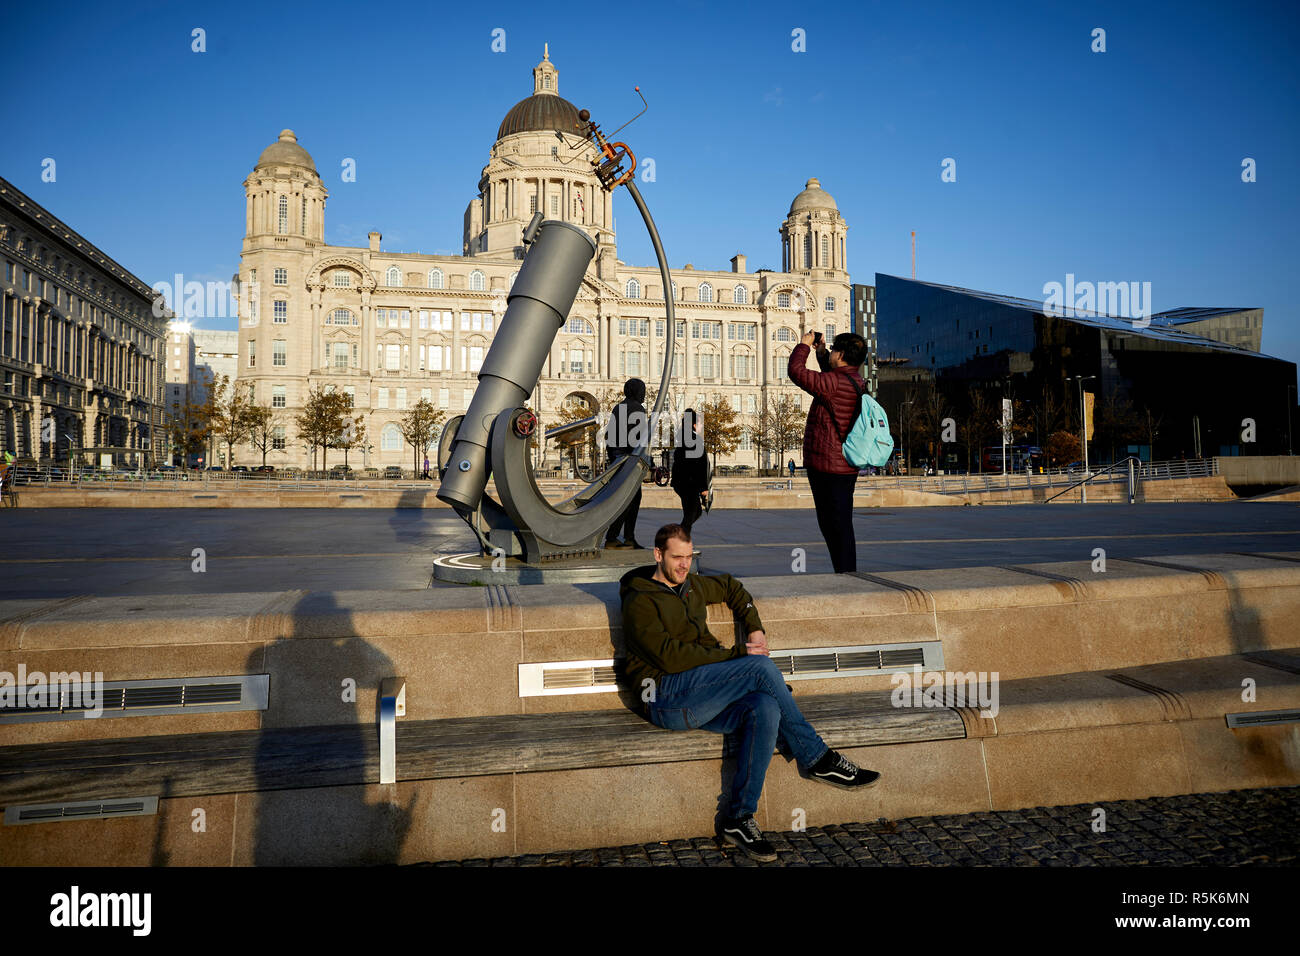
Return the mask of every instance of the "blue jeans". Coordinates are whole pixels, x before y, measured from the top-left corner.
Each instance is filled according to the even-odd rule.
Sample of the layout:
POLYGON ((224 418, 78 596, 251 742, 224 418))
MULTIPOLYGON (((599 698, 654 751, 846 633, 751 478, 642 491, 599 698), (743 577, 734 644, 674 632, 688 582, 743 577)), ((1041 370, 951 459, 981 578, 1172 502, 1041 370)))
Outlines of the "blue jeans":
POLYGON ((803 771, 813 766, 829 749, 799 710, 785 684, 784 676, 768 656, 753 655, 696 667, 680 673, 665 675, 659 682, 648 708, 651 723, 668 730, 701 729, 722 734, 738 733, 740 745, 728 814, 732 818, 742 818, 756 812, 766 774, 778 737, 803 771))

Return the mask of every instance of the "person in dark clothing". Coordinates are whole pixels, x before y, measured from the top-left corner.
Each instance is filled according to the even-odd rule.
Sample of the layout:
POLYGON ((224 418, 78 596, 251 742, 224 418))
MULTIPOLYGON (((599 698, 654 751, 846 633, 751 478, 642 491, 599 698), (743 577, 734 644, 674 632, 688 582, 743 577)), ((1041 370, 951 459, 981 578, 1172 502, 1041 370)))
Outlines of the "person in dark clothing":
POLYGON ((794 460, 791 458, 788 463, 789 476, 792 480, 794 476, 796 468, 794 460))
MULTIPOLYGON (((646 384, 638 378, 631 378, 624 384, 624 399, 612 409, 606 426, 605 441, 607 460, 611 464, 620 457, 632 454, 637 445, 647 441, 649 424, 644 405, 646 384)), ((623 549, 645 549, 635 538, 635 527, 643 494, 638 486, 634 497, 625 510, 607 530, 604 548, 623 549), (620 530, 624 539, 619 541, 620 530)))
POLYGON ((680 498, 683 511, 681 526, 688 532, 703 513, 702 498, 709 486, 709 464, 699 432, 700 425, 696 411, 688 408, 683 414, 677 446, 674 451, 671 472, 671 486, 680 498))
POLYGON ((881 778, 878 772, 862 769, 828 746, 801 713, 780 670, 770 657, 764 626, 752 598, 740 582, 729 574, 703 575, 690 573, 693 551, 689 535, 681 526, 670 524, 660 528, 655 538, 654 565, 629 570, 619 581, 625 656, 615 662, 620 684, 637 694, 645 704, 643 716, 660 728, 673 731, 702 730, 735 736, 739 744, 736 771, 718 826, 719 836, 758 860, 775 861, 777 854, 754 820, 769 763, 779 739, 808 779, 855 792, 872 786, 881 778), (707 605, 725 602, 744 623, 745 640, 725 648, 708 629, 707 605))
POLYGON ((852 500, 859 469, 845 459, 842 448, 860 409, 861 396, 867 389, 859 370, 866 357, 865 340, 852 332, 837 335, 828 354, 824 346, 816 353, 821 372, 806 368, 807 356, 816 339, 810 331, 792 351, 788 367, 789 378, 803 390, 814 396, 805 428, 803 451, 804 463, 813 497, 819 526, 827 544, 835 574, 857 571, 856 544, 852 520, 852 500))

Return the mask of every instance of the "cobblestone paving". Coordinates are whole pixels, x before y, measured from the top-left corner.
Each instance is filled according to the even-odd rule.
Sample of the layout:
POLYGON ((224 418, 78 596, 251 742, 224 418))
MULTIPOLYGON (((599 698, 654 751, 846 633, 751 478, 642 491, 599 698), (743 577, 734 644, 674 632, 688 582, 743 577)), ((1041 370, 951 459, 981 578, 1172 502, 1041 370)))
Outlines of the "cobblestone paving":
POLYGON ((615 866, 783 866, 787 867, 918 866, 982 865, 987 866, 1246 866, 1251 865, 1300 866, 1300 787, 1282 787, 1005 811, 949 815, 816 827, 800 832, 767 832, 780 858, 773 863, 757 863, 729 845, 722 849, 711 836, 657 843, 487 859, 472 859, 419 865, 444 867, 615 866), (1105 809, 1105 833, 1092 832, 1093 810, 1105 809))

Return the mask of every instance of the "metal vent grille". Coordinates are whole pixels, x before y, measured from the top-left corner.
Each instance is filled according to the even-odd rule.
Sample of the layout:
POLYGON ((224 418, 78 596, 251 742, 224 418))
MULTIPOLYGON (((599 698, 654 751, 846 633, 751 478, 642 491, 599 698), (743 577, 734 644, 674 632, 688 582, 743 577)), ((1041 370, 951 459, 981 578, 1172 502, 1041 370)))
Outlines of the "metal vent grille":
POLYGON ((80 719, 99 717, 138 716, 250 710, 265 710, 269 702, 269 674, 104 682, 97 695, 93 685, 65 684, 44 688, 47 699, 40 704, 8 707, 0 706, 0 723, 80 719), (101 711, 96 714, 95 699, 98 695, 101 711))
POLYGON ((107 819, 128 816, 157 815, 158 796, 83 801, 7 807, 4 814, 4 825, 16 825, 90 819, 107 819))
POLYGON ((1234 714, 1226 715, 1228 728, 1248 727, 1300 723, 1300 709, 1270 711, 1234 714))
MULTIPOLYGON (((922 642, 913 644, 891 644, 797 649, 773 652, 771 658, 781 672, 792 680, 863 676, 909 670, 918 665, 926 669, 943 669, 943 656, 940 642, 922 642)), ((597 660, 519 664, 519 697, 611 692, 618 690, 613 660, 597 660)))

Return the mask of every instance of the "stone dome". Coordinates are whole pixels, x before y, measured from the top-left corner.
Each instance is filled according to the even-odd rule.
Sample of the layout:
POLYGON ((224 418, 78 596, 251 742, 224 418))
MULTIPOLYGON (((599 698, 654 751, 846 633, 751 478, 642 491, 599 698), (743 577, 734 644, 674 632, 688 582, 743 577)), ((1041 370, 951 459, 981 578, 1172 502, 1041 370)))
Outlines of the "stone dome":
POLYGON ((261 154, 257 163, 257 167, 268 165, 292 165, 302 167, 316 173, 314 162, 308 152, 298 144, 296 136, 292 130, 285 129, 280 132, 277 141, 268 146, 261 154))
POLYGON ((794 198, 789 211, 789 216, 799 212, 814 209, 827 209, 839 211, 835 201, 831 195, 823 190, 817 178, 811 178, 806 182, 804 190, 794 198))
POLYGON ((514 133, 558 130, 568 135, 577 135, 578 109, 572 103, 554 93, 540 92, 521 100, 510 109, 500 125, 497 135, 498 140, 514 133))

